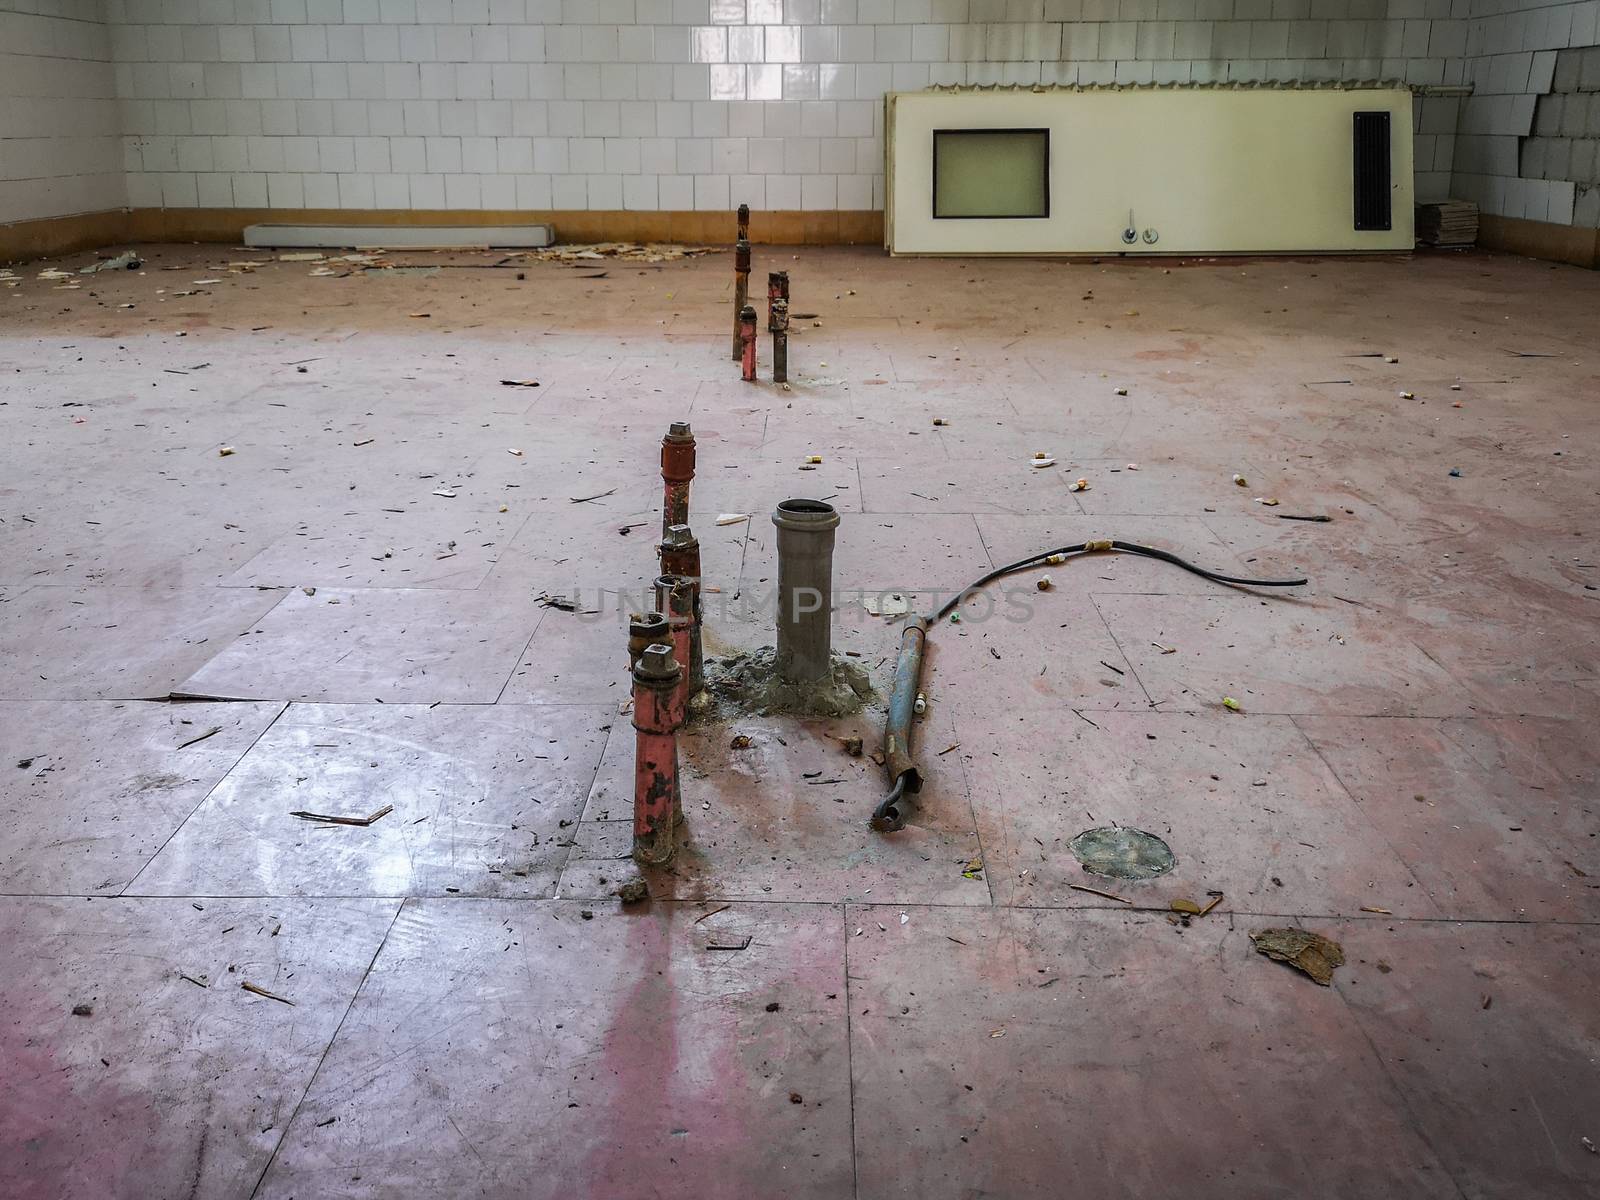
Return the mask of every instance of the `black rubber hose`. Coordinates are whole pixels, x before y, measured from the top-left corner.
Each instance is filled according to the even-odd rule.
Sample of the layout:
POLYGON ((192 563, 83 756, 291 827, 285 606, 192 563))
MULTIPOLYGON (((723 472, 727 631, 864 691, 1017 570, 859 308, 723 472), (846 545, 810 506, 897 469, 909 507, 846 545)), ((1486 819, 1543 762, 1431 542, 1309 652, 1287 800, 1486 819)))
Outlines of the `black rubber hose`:
POLYGON ((1170 563, 1208 580, 1234 587, 1302 587, 1309 581, 1305 578, 1283 579, 1263 579, 1228 576, 1196 565, 1171 552, 1137 543, 1112 539, 1107 543, 1080 543, 1052 549, 995 569, 965 588, 939 609, 932 619, 934 623, 944 618, 967 597, 989 583, 1008 574, 1041 565, 1054 556, 1090 552, 1091 546, 1145 556, 1170 563))
POLYGON ((897 722, 894 715, 897 705, 891 702, 891 716, 886 725, 886 761, 893 783, 892 789, 874 812, 871 825, 880 831, 893 831, 904 827, 908 794, 920 787, 920 777, 909 756, 911 703, 920 681, 922 649, 929 627, 941 621, 965 599, 994 580, 1015 572, 1045 564, 1054 557, 1093 552, 1120 551, 1168 562, 1207 580, 1233 587, 1294 587, 1306 585, 1307 578, 1264 579, 1229 576, 1198 566, 1167 550, 1114 539, 1103 539, 1048 550, 992 570, 956 594, 931 617, 914 619, 923 630, 922 639, 904 639, 897 667, 895 698, 904 710, 904 719, 897 722))

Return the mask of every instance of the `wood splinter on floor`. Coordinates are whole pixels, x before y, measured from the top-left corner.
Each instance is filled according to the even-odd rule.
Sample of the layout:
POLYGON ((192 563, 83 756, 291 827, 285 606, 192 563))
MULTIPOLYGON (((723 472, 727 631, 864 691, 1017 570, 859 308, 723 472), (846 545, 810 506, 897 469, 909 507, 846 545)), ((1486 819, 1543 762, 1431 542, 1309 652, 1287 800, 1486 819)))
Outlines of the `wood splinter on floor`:
POLYGON ((240 984, 242 989, 253 994, 291 1006, 295 1006, 295 1002, 283 996, 279 995, 248 981, 244 981, 240 984))
POLYGON ((1123 897, 1085 885, 1073 883, 1068 885, 1071 889, 1091 894, 1125 904, 1132 905, 1133 901, 1123 897))
POLYGON ((386 805, 366 817, 356 817, 324 814, 303 810, 292 810, 289 815, 302 819, 315 822, 338 825, 365 827, 370 826, 383 817, 393 811, 393 805, 386 805))

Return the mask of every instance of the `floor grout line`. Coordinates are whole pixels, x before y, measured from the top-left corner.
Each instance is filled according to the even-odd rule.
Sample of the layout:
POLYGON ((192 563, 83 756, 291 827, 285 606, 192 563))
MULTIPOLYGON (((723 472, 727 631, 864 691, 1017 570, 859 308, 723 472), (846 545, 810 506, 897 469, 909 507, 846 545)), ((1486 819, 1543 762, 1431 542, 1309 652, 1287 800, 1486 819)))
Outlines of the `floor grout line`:
POLYGON ((310 1093, 321 1070, 388 940, 397 921, 409 901, 402 900, 397 904, 392 918, 355 987, 345 1009, 323 1049, 300 1097, 296 1102, 250 1194, 253 1199, 258 1194, 292 1129, 295 1119, 310 1093))
POLYGON ((851 992, 849 911, 847 904, 839 904, 841 932, 844 942, 842 969, 844 977, 843 992, 846 1023, 845 1041, 847 1061, 852 1177, 852 1195, 859 1200, 859 1153, 857 1141, 857 1102, 854 1063, 854 1040, 852 1024, 853 997, 851 992))
POLYGON ((115 898, 126 896, 128 892, 164 851, 171 842, 239 766, 257 745, 279 722, 291 707, 291 702, 280 702, 279 710, 218 778, 183 819, 172 830, 153 854, 142 864, 140 868, 116 894, 115 898))

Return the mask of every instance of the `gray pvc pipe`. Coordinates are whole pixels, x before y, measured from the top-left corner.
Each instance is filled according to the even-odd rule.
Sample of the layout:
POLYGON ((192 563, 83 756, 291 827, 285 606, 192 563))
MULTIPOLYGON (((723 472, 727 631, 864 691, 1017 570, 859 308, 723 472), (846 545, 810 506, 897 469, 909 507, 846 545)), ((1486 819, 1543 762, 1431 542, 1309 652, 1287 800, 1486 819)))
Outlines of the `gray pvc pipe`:
POLYGON ((780 677, 791 683, 806 683, 827 677, 831 670, 832 555, 839 517, 833 506, 818 500, 792 499, 781 502, 771 516, 777 531, 778 573, 778 596, 776 664, 780 677))

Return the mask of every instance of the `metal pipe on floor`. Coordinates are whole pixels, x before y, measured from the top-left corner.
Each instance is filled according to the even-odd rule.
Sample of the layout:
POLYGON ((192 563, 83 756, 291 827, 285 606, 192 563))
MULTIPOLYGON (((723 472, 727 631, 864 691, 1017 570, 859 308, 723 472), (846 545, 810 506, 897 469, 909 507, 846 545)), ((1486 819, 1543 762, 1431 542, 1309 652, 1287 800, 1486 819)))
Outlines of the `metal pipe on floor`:
POLYGON ((633 671, 633 724, 636 731, 636 767, 632 856, 646 865, 662 865, 670 861, 675 849, 675 818, 680 806, 677 734, 685 714, 680 702, 682 670, 674 658, 672 648, 663 642, 647 645, 633 671))
POLYGON ((772 326, 772 376, 774 383, 787 383, 787 344, 789 319, 787 300, 777 299, 772 302, 772 314, 770 319, 772 326))
POLYGON ((690 485, 694 479, 696 462, 696 443, 690 424, 686 422, 673 422, 662 441, 661 472, 664 488, 663 513, 663 536, 672 525, 688 523, 690 485))
POLYGON ((757 316, 755 308, 747 304, 741 309, 739 332, 741 348, 741 373, 744 381, 753 383, 756 379, 757 347, 757 316))
POLYGON ((891 782, 891 791, 872 814, 871 825, 876 830, 891 831, 903 828, 908 809, 913 805, 908 796, 920 791, 921 773, 911 757, 911 729, 919 688, 928 628, 927 618, 913 615, 905 625, 895 671, 894 684, 888 706, 882 750, 886 771, 891 782))
POLYGON ((661 568, 665 575, 677 576, 693 582, 692 608, 694 620, 691 639, 689 664, 689 693, 691 697, 704 690, 703 627, 703 611, 700 545, 687 523, 670 526, 660 545, 661 568))
POLYGON ((748 204, 740 204, 737 209, 738 239, 747 241, 749 237, 750 209, 748 204))
POLYGON ((743 353, 741 328, 744 310, 748 305, 748 288, 751 269, 751 246, 747 238, 741 237, 736 244, 735 253, 735 268, 734 327, 732 347, 732 360, 739 361, 743 353))
POLYGON ((644 651, 649 645, 669 641, 670 627, 665 615, 657 611, 630 614, 628 650, 630 672, 636 667, 644 651))
POLYGON ((781 678, 790 683, 807 683, 826 678, 831 673, 832 563, 835 534, 840 518, 832 505, 822 501, 800 498, 781 501, 771 516, 777 531, 778 579, 778 609, 776 627, 776 665, 781 678))

